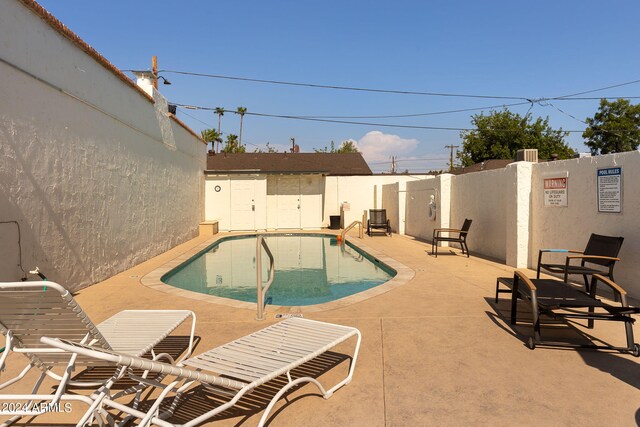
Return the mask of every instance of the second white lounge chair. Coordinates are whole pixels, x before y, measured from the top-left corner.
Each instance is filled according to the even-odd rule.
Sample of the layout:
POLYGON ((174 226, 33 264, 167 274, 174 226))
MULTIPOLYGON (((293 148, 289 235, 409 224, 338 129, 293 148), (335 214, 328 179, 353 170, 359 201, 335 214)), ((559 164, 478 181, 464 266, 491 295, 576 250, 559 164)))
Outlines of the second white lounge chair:
MULTIPOLYGON (((229 393, 231 400, 185 423, 185 427, 196 426, 236 404, 242 396, 253 391, 257 387, 285 374, 288 381, 273 397, 262 415, 259 426, 264 425, 274 405, 292 387, 307 382, 315 384, 327 400, 337 389, 351 382, 361 342, 361 333, 355 328, 299 318, 290 318, 249 335, 186 360, 180 366, 141 358, 72 342, 64 339, 42 338, 43 343, 81 356, 112 363, 124 368, 135 368, 172 377, 173 381, 167 384, 148 382, 148 384, 163 390, 147 412, 143 412, 132 406, 121 404, 108 396, 109 390, 107 386, 94 395, 94 404, 87 412, 81 422, 90 422, 97 410, 102 413, 107 406, 139 419, 141 426, 155 425, 169 427, 174 425, 162 419, 172 413, 160 414, 160 406, 168 394, 173 391, 176 399, 195 383, 210 387, 222 388, 229 393), (357 337, 353 356, 346 377, 327 391, 314 377, 291 378, 291 370, 321 355, 352 337, 357 337)), ((170 406, 176 408, 175 399, 170 406)), ((143 378, 134 378, 144 382, 143 378)))

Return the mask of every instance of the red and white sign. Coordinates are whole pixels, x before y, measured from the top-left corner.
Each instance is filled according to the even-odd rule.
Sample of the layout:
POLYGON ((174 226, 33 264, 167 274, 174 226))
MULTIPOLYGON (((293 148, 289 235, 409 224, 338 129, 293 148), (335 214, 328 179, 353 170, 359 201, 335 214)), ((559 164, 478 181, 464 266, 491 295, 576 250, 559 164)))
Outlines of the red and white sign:
POLYGON ((544 207, 564 207, 568 206, 567 199, 567 177, 560 177, 558 178, 554 178, 544 179, 544 207))

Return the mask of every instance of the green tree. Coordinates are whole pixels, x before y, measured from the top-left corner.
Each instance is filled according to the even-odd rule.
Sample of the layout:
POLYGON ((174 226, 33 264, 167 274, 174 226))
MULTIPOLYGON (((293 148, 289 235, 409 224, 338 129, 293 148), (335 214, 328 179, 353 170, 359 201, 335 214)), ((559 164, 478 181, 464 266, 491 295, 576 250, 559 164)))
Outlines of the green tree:
POLYGON ((595 114, 593 118, 587 118, 585 123, 589 124, 582 137, 586 139, 585 144, 589 148, 593 155, 631 151, 638 149, 640 138, 640 104, 636 105, 632 105, 629 100, 623 99, 619 99, 610 102, 605 99, 601 99, 599 109, 595 114))
POLYGON ((219 132, 214 129, 205 129, 201 131, 201 138, 207 142, 212 144, 212 148, 215 152, 215 146, 216 142, 219 143, 223 140, 220 136, 219 132))
POLYGON ((222 152, 229 153, 245 153, 246 151, 245 147, 239 144, 238 136, 233 134, 228 134, 225 147, 222 152))
POLYGON ((314 152, 319 153, 329 153, 327 152, 334 153, 335 151, 335 146, 334 141, 331 141, 330 145, 331 147, 330 151, 326 145, 323 149, 321 149, 313 148, 314 152))
POLYGON ((576 154, 563 139, 569 134, 561 130, 555 130, 550 127, 547 119, 539 118, 533 122, 530 113, 523 117, 506 109, 502 111, 492 111, 488 116, 482 113, 472 116, 472 123, 476 129, 462 132, 460 136, 463 140, 462 151, 457 153, 457 157, 461 162, 462 166, 469 166, 473 164, 492 159, 514 159, 517 151, 521 149, 537 149, 539 158, 544 159, 550 158, 552 154, 557 154, 560 159, 572 158, 576 154))
POLYGON ((336 150, 334 141, 330 141, 330 149, 326 146, 322 149, 313 148, 316 153, 355 153, 359 152, 356 145, 355 146, 355 141, 351 140, 344 140, 341 144, 336 150))
MULTIPOLYGON (((218 116, 218 134, 221 135, 221 118, 224 114, 225 111, 223 107, 216 107, 214 111, 218 116)), ((219 145, 222 141, 221 137, 218 142, 218 152, 219 150, 219 145)))
POLYGON ((243 107, 238 107, 236 113, 240 115, 240 123, 239 142, 240 146, 242 146, 242 139, 243 123, 243 119, 245 114, 247 110, 247 108, 243 107))
POLYGON ((334 152, 338 153, 358 153, 359 151, 355 143, 355 141, 351 140, 346 140, 341 143, 340 147, 334 152))
POLYGON ((264 145, 266 145, 266 150, 262 150, 261 148, 257 147, 254 151, 254 153, 277 153, 277 151, 274 147, 270 146, 270 143, 268 142, 264 145))

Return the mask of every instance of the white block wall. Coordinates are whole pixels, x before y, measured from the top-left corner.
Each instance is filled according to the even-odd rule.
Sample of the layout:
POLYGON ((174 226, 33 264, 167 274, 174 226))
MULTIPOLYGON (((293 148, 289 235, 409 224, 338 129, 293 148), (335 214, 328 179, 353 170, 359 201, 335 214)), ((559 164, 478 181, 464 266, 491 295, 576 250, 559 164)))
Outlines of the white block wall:
POLYGON ((468 237, 467 243, 471 252, 480 254, 501 260, 506 260, 506 209, 510 194, 515 191, 513 176, 509 169, 501 169, 454 176, 451 194, 451 227, 460 229, 466 217, 473 220, 468 237))
POLYGON ((584 248, 591 233, 625 237, 619 257, 621 261, 617 263, 614 272, 616 280, 629 292, 634 292, 636 297, 640 297, 640 219, 640 151, 544 163, 534 165, 532 178, 531 227, 529 265, 536 265, 539 248, 566 248, 580 250, 584 248), (596 170, 615 166, 622 167, 622 213, 598 213, 597 196, 596 170), (568 207, 544 207, 543 179, 566 175, 568 179, 568 207))
MULTIPOLYGON (((534 164, 526 162, 513 163, 502 169, 450 176, 450 192, 445 189, 445 175, 432 179, 407 183, 406 202, 406 234, 430 241, 434 227, 460 227, 466 217, 473 220, 467 243, 472 253, 502 261, 511 266, 536 268, 539 248, 561 248, 583 250, 591 233, 625 237, 615 270, 615 280, 635 298, 640 298, 640 283, 637 279, 640 265, 640 199, 640 152, 634 152, 534 164), (597 205, 597 169, 622 166, 622 213, 599 213, 597 205), (544 207, 544 178, 568 177, 568 207, 544 207), (431 221, 426 217, 430 194, 438 195, 438 221, 431 221)), ((557 255, 557 260, 564 263, 564 256, 557 255)))
MULTIPOLYGON (((327 176, 325 182, 325 191, 323 225, 328 227, 330 215, 340 215, 340 204, 343 202, 349 202, 351 210, 345 213, 345 226, 350 224, 353 221, 362 219, 363 211, 375 208, 385 208, 383 205, 383 188, 384 184, 403 183, 417 181, 427 178, 427 175, 388 175, 360 176, 327 176)), ((387 215, 392 220, 396 220, 387 215)))
POLYGON ((0 280, 18 280, 24 275, 18 264, 21 252, 23 270, 39 266, 49 277, 74 290, 114 275, 197 235, 199 223, 202 217, 203 171, 205 167, 206 145, 175 121, 166 116, 158 117, 152 102, 143 94, 123 81, 20 2, 8 0, 0 4, 0 193, 0 221, 17 221, 21 227, 20 250, 15 223, 0 224, 0 280), (163 135, 160 121, 168 127, 163 135))

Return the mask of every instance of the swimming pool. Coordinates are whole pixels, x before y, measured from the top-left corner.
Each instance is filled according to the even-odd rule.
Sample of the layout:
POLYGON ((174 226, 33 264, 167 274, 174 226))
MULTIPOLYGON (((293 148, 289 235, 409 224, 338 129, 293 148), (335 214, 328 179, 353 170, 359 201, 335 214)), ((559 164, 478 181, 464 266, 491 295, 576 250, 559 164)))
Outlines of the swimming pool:
MULTIPOLYGON (((347 242, 337 246, 336 236, 319 234, 265 234, 265 239, 275 259, 275 279, 266 296, 272 305, 289 306, 302 306, 319 304, 350 296, 385 283, 397 275, 395 270, 347 242)), ((205 294, 247 302, 256 302, 256 235, 225 237, 163 276, 160 281, 175 287, 205 294)), ((262 253, 263 279, 268 277, 268 256, 262 253)))

